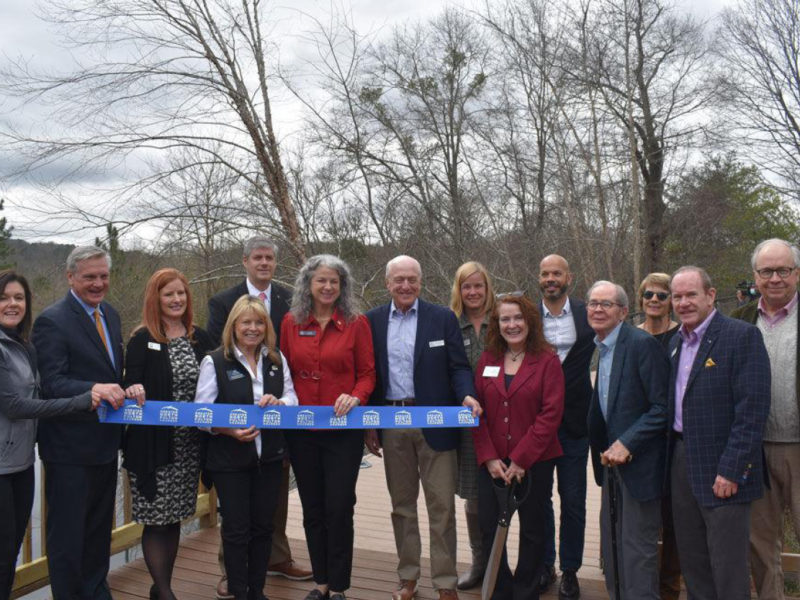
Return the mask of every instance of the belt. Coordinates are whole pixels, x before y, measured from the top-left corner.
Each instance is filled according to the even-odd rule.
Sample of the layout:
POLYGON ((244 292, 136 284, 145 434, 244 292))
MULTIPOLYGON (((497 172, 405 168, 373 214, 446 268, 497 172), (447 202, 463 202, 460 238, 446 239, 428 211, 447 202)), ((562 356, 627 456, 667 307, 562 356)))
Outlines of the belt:
POLYGON ((684 437, 683 432, 675 431, 677 430, 673 430, 671 431, 673 438, 683 441, 684 437))
POLYGON ((412 406, 416 403, 414 398, 404 398, 402 399, 398 399, 394 400, 388 399, 386 400, 386 404, 392 406, 412 406))

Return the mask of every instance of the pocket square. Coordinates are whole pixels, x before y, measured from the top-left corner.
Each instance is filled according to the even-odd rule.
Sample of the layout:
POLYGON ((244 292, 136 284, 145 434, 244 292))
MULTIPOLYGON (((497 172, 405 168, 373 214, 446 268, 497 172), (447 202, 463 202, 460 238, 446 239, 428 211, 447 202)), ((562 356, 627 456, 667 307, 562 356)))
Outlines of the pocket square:
POLYGON ((712 358, 708 358, 705 363, 705 367, 708 368, 716 366, 716 364, 713 360, 712 358))

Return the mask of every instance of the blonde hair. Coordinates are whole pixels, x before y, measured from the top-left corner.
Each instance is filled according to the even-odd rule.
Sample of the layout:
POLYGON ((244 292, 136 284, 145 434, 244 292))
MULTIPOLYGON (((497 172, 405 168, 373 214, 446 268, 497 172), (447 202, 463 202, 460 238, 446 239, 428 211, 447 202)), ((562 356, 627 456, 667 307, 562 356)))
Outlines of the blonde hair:
POLYGON ((486 292, 483 309, 486 315, 490 315, 495 305, 495 296, 491 280, 488 271, 481 263, 474 261, 470 261, 461 265, 456 271, 452 287, 450 307, 453 312, 459 317, 463 314, 463 301, 461 295, 461 286, 467 278, 476 273, 480 273, 483 277, 486 288, 486 292))
POLYGON ((670 285, 671 277, 669 274, 660 272, 655 272, 647 275, 642 281, 637 292, 637 310, 643 310, 643 295, 648 285, 654 285, 663 288, 668 293, 670 293, 670 285))
POLYGON ((256 297, 248 295, 242 295, 235 303, 230 312, 222 334, 222 345, 225 358, 229 360, 235 360, 234 348, 235 344, 235 325, 237 320, 247 312, 252 312, 266 324, 265 338, 263 343, 267 350, 268 357, 273 364, 280 366, 281 362, 280 355, 276 348, 276 334, 271 320, 262 300, 256 297))

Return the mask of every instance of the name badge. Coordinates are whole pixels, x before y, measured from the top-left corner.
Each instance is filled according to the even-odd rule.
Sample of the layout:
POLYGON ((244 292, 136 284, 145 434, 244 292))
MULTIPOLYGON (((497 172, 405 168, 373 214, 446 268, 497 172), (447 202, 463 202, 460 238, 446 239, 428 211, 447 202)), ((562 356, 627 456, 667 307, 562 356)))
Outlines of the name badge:
POLYGON ((232 381, 239 379, 244 378, 244 376, 241 372, 232 369, 227 371, 227 375, 229 380, 232 381))
POLYGON ((677 351, 677 346, 676 349, 675 347, 670 355, 672 357, 674 357, 676 355, 677 351))
POLYGON ((161 344, 156 342, 148 342, 148 348, 149 350, 160 351, 161 349, 161 344))
POLYGON ((490 378, 498 377, 500 373, 500 366, 485 366, 483 373, 483 377, 492 377, 490 378))
POLYGON ((471 339, 467 338, 465 339, 464 340, 464 346, 470 346, 471 344, 471 339))
POLYGON ((298 334, 302 337, 312 337, 316 336, 317 332, 316 330, 300 330, 298 334))
POLYGON ((443 347, 445 344, 444 340, 435 340, 429 342, 429 347, 432 348, 439 347, 443 347))

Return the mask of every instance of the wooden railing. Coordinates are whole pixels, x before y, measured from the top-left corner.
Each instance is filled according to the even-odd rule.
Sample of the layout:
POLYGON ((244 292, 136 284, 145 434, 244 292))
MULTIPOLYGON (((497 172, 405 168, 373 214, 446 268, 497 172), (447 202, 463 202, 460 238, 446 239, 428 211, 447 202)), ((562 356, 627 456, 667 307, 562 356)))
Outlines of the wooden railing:
MULTIPOLYGON (((32 518, 29 522, 23 543, 21 561, 17 566, 15 579, 11 598, 17 598, 47 585, 49 581, 46 554, 46 538, 45 534, 46 510, 43 469, 40 463, 40 487, 39 494, 41 510, 41 525, 39 536, 41 551, 37 557, 33 556, 32 518)), ((121 507, 122 518, 119 517, 119 508, 115 509, 111 541, 111 555, 116 554, 139 544, 141 539, 142 526, 132 521, 131 500, 129 482, 126 471, 120 470, 121 484, 121 507)), ((198 521, 200 528, 214 527, 217 523, 217 504, 215 490, 206 490, 199 482, 197 505, 195 514, 184 522, 198 521)), ((116 507, 120 505, 118 500, 116 507)))

